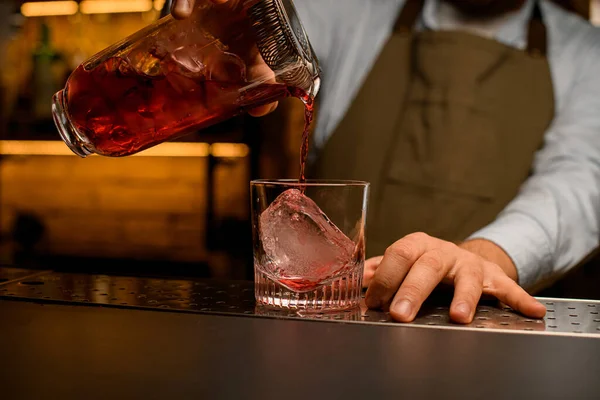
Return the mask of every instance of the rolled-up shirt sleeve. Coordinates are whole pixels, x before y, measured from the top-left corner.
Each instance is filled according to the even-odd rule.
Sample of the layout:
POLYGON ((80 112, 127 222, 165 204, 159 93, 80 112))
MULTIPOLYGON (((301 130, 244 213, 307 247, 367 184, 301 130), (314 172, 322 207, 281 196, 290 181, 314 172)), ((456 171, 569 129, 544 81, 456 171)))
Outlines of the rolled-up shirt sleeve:
POLYGON ((510 256, 517 268, 520 284, 524 287, 530 287, 543 280, 568 271, 598 246, 600 225, 600 36, 595 30, 579 51, 581 58, 572 61, 577 64, 576 75, 568 95, 561 106, 546 134, 544 146, 535 156, 532 176, 523 184, 517 197, 502 211, 494 222, 475 233, 470 237, 490 240, 499 246, 510 256))

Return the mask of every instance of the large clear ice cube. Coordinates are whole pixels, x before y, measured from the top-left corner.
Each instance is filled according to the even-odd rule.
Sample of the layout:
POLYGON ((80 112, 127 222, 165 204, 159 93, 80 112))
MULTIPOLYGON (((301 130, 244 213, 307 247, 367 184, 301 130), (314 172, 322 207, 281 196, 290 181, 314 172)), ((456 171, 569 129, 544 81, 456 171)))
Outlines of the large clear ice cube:
POLYGON ((273 279, 295 291, 310 290, 316 286, 340 275, 352 266, 355 244, 331 222, 315 202, 296 189, 289 189, 281 194, 259 217, 259 235, 267 261, 260 266, 273 279))

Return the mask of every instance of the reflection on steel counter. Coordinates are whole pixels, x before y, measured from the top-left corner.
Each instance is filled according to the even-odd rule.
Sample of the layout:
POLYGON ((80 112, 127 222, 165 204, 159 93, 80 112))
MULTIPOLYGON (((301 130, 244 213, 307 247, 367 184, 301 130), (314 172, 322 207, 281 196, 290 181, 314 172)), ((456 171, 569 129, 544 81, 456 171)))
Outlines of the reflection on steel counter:
POLYGON ((10 283, 14 281, 29 279, 37 276, 43 274, 49 273, 49 271, 45 271, 28 269, 21 268, 7 267, 2 267, 0 270, 0 285, 10 283))
MULTIPOLYGON (((254 288, 252 282, 223 282, 203 280, 178 280, 43 272, 29 279, 30 274, 19 280, 0 283, 0 298, 18 298, 36 301, 63 302, 140 309, 156 309, 180 312, 241 315, 272 318, 320 320, 335 322, 374 324, 395 324, 387 312, 368 310, 362 302, 361 308, 337 313, 300 313, 268 309, 256 306, 254 300, 254 288)), ((465 326, 454 324, 449 319, 447 302, 442 305, 434 301, 427 303, 414 322, 406 325, 442 329, 464 329, 559 335, 591 336, 600 338, 600 302, 594 301, 539 298, 549 309, 544 321, 529 319, 514 312, 508 307, 497 307, 494 302, 481 301, 473 322, 465 326)), ((0 276, 6 270, 0 268, 0 276)))

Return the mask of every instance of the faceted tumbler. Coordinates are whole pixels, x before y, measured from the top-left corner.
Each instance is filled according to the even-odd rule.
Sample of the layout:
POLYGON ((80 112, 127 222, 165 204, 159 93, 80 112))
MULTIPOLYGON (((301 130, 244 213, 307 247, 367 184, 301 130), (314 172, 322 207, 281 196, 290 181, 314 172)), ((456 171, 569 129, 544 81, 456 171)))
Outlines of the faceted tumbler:
POLYGON ((269 307, 299 310, 306 312, 323 312, 356 307, 360 302, 365 254, 365 228, 369 183, 357 181, 308 180, 304 184, 294 180, 259 180, 251 183, 252 218, 254 251, 255 293, 257 304, 269 307))

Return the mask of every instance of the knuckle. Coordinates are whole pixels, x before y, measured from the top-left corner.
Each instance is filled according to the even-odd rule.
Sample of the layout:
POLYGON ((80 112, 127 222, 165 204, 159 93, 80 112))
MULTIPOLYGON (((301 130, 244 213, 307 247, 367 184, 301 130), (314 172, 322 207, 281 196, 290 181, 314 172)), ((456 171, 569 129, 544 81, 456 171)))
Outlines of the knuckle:
POLYGON ((460 251, 456 258, 457 260, 456 265, 464 268, 469 271, 478 271, 482 272, 485 267, 486 261, 482 258, 476 254, 472 253, 468 251, 460 251))
POLYGON ((413 246, 408 242, 403 240, 399 240, 386 249, 384 257, 403 262, 407 262, 415 258, 415 254, 416 252, 413 246))
POLYGON ((465 257, 467 258, 462 259, 460 264, 464 268, 461 268, 462 271, 472 277, 476 277, 478 279, 483 279, 484 273, 485 262, 482 262, 482 260, 477 258, 465 257))
MULTIPOLYGON (((458 245, 452 242, 445 241, 441 241, 442 243, 440 247, 444 249, 445 251, 455 253, 460 253, 462 250, 458 245)), ((475 254, 473 253, 467 252, 470 254, 475 254)))
POLYGON ((444 263, 442 259, 442 255, 437 252, 428 252, 421 257, 419 261, 420 267, 426 269, 430 272, 439 275, 444 268, 444 263))
POLYGON ((414 232, 416 233, 412 233, 404 237, 408 240, 421 241, 423 241, 431 239, 431 236, 423 232, 414 232))
POLYGON ((486 261, 481 257, 476 254, 472 253, 468 251, 463 252, 465 253, 461 253, 461 258, 467 266, 468 265, 473 266, 477 265, 480 269, 484 263, 485 264, 486 261))
POLYGON ((487 269, 493 274, 500 276, 505 276, 504 272, 501 267, 497 264, 493 262, 484 260, 483 265, 483 267, 487 269))

